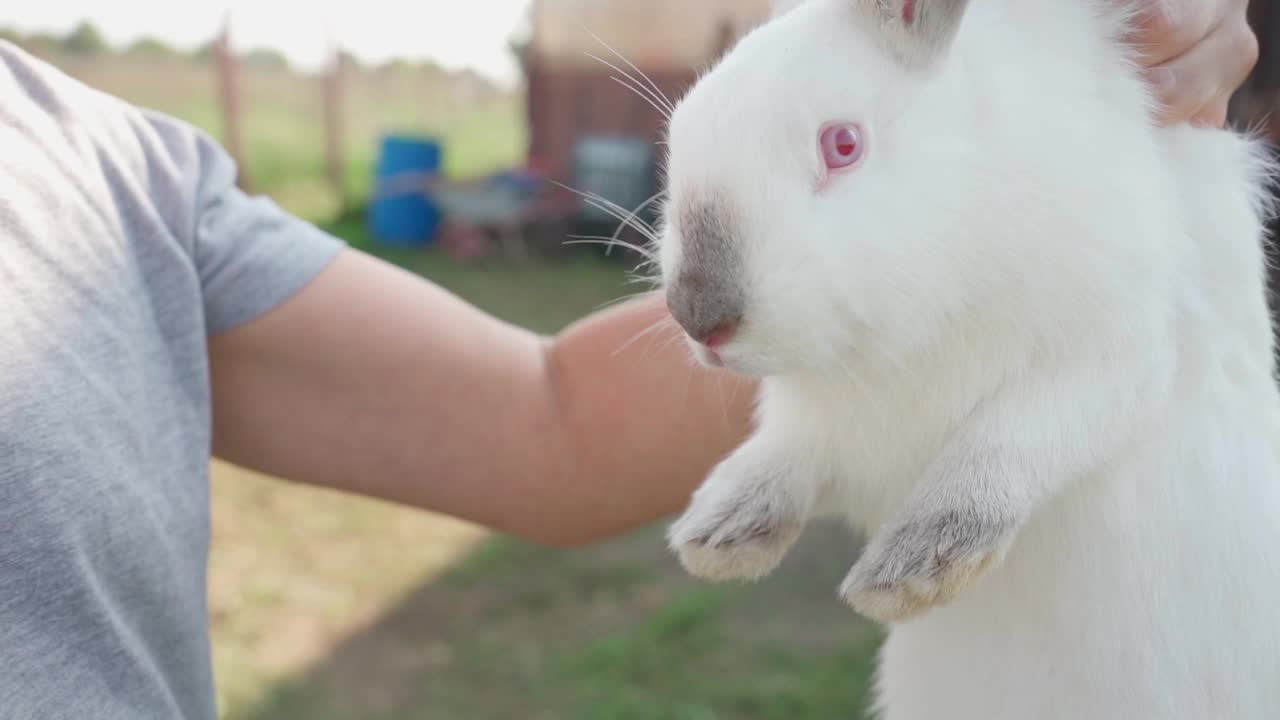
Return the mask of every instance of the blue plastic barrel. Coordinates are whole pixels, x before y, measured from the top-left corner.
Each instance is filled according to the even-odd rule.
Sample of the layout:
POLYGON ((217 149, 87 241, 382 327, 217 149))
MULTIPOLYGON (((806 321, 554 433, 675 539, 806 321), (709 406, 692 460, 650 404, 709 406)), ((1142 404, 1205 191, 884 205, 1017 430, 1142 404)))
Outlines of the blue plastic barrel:
POLYGON ((381 139, 379 156, 375 171, 375 189, 370 208, 370 228, 375 240, 386 244, 404 247, 421 247, 429 244, 434 240, 442 218, 439 208, 431 201, 430 194, 424 185, 426 179, 439 176, 442 162, 442 149, 440 143, 430 138, 389 135, 381 139))

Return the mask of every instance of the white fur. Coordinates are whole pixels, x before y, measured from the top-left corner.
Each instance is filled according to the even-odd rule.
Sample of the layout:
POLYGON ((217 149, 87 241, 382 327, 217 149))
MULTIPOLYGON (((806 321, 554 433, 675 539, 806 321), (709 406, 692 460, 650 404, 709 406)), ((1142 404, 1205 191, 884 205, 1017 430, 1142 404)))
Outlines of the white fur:
POLYGON ((1154 127, 1145 90, 1118 41, 1124 15, 1105 0, 973 0, 951 50, 926 72, 901 67, 874 41, 878 28, 853 12, 854 0, 808 0, 750 34, 682 99, 670 125, 669 216, 660 261, 668 284, 683 262, 679 207, 711 192, 732 215, 746 304, 740 331, 719 353, 729 370, 763 378, 756 432, 708 478, 669 537, 690 571, 709 579, 757 578, 774 569, 809 518, 835 514, 869 534, 869 543, 839 592, 856 610, 891 624, 878 675, 879 703, 885 720, 1187 719, 1273 720, 1280 717, 1280 452, 1280 404, 1272 370, 1272 331, 1266 308, 1261 234, 1263 150, 1250 139, 1225 131, 1154 127), (837 118, 865 123, 868 151, 861 166, 816 191, 818 127, 837 118))

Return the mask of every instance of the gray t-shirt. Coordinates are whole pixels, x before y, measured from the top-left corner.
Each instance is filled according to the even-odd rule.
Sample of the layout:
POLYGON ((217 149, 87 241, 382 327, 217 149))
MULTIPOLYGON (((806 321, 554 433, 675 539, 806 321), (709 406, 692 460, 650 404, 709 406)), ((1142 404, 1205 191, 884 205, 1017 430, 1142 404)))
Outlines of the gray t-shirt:
POLYGON ((239 193, 231 160, 205 136, 181 122, 136 109, 83 85, 0 40, 0 718, 7 720, 212 720, 215 716, 206 606, 206 568, 209 528, 208 475, 212 431, 206 338, 270 310, 313 278, 341 249, 341 242, 288 215, 266 200, 239 193))

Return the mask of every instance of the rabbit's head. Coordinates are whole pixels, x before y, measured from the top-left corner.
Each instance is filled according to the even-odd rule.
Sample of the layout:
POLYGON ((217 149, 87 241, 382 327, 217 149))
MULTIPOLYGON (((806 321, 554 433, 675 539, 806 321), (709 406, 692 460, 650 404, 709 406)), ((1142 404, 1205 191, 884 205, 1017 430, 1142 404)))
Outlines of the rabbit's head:
POLYGON ((908 352, 926 342, 980 284, 983 222, 991 219, 974 169, 981 152, 974 131, 982 113, 965 100, 964 69, 949 58, 964 17, 965 0, 808 0, 746 35, 679 103, 669 125, 666 206, 659 260, 668 306, 702 362, 753 375, 836 367, 852 354, 908 352))

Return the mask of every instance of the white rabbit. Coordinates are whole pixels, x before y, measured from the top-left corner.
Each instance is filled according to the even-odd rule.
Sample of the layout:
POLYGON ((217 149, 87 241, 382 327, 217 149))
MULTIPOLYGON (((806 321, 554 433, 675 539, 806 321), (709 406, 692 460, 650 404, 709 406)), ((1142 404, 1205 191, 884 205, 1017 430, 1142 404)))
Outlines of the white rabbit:
POLYGON ((877 676, 878 704, 886 720, 1173 719, 1275 720, 1280 717, 1280 418, 1261 247, 1268 160, 1253 138, 1230 131, 1155 126, 1152 101, 1121 38, 1129 15, 1112 0, 812 0, 784 3, 777 17, 748 34, 681 99, 670 123, 661 276, 669 306, 700 362, 761 379, 756 431, 712 472, 668 535, 688 571, 714 581, 761 578, 775 568, 811 518, 844 517, 869 539, 838 592, 856 611, 890 625, 877 676))

